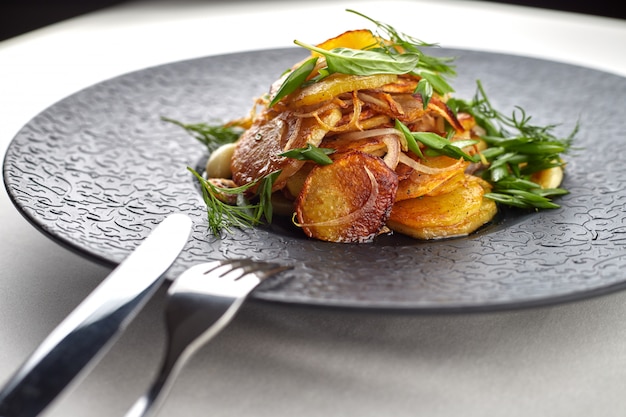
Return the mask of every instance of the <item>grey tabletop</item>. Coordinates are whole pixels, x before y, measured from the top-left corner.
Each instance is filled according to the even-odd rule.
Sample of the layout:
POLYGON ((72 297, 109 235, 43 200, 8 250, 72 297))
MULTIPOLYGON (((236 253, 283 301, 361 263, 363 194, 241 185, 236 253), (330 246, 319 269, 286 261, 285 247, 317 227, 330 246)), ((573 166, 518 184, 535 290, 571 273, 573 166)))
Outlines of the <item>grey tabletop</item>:
MULTIPOLYGON (((626 292, 617 292, 572 302, 540 307, 477 313, 423 314, 315 307, 250 300, 224 331, 199 351, 182 372, 159 415, 192 416, 206 415, 227 416, 383 416, 622 416, 626 407, 626 323, 626 292)), ((0 42, 0 101, 2 110, 0 138, 3 153, 17 131, 37 113, 75 91, 126 72, 166 62, 232 51, 288 46, 299 29, 302 37, 333 35, 347 25, 340 19, 328 18, 327 27, 310 28, 302 23, 302 15, 318 20, 349 7, 375 13, 375 2, 303 2, 288 8, 284 2, 246 3, 143 2, 138 0, 0 42), (262 20, 257 37, 233 34, 228 42, 216 37, 236 25, 249 25, 262 20), (284 25, 267 27, 270 16, 284 25), (213 40, 208 48, 199 39, 203 35, 213 40)), ((48 333, 107 276, 112 269, 85 258, 44 235, 19 214, 3 189, 0 200, 0 381, 6 381, 48 333)), ((405 8, 449 17, 451 23, 433 34, 441 26, 430 21, 423 24, 428 36, 447 46, 519 53, 586 66, 626 76, 626 59, 614 51, 626 41, 626 24, 619 20, 466 1, 392 1, 380 18, 394 22, 392 10, 405 8), (470 32, 450 29, 477 18, 493 24, 470 32), (506 35, 492 36, 495 29, 506 35)), ((44 415, 92 417, 122 415, 147 386, 156 371, 163 349, 164 329, 161 317, 165 291, 161 289, 102 360, 48 409, 44 415)), ((422 20, 398 16, 399 24, 422 20)))

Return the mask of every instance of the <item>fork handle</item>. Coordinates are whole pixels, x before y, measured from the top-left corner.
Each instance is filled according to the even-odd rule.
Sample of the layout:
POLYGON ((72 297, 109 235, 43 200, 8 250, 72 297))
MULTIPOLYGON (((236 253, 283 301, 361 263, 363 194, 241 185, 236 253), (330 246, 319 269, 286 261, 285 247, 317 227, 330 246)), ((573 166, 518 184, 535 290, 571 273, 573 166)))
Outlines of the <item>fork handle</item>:
POLYGON ((163 398, 165 393, 171 384, 174 375, 178 373, 182 365, 182 361, 178 360, 173 362, 164 363, 161 368, 156 379, 147 391, 140 397, 136 401, 126 414, 123 417, 147 417, 154 411, 156 411, 156 405, 159 399, 163 398))
POLYGON ((242 297, 231 300, 220 297, 211 297, 213 302, 211 306, 204 306, 222 312, 216 315, 215 322, 202 333, 191 339, 180 339, 173 337, 176 330, 168 327, 168 341, 163 363, 154 381, 147 391, 140 397, 123 417, 147 417, 157 410, 159 403, 163 401, 176 376, 192 353, 201 345, 213 337, 230 322, 246 298, 242 297))

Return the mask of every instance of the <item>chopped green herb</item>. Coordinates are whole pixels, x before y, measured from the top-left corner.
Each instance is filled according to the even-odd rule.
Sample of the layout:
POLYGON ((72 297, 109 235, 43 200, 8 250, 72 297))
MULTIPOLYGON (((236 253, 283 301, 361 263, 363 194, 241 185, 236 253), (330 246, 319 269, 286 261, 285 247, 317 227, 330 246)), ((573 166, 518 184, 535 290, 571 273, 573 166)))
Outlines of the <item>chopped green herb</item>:
POLYGON ((368 76, 378 74, 405 74, 411 72, 417 65, 419 58, 417 54, 410 53, 399 55, 390 55, 382 51, 376 50, 362 50, 347 48, 335 48, 331 50, 326 50, 300 42, 296 40, 296 44, 310 50, 317 52, 325 57, 329 73, 338 73, 352 75, 368 76))
POLYGON ((454 158, 462 158, 471 162, 477 162, 477 158, 469 155, 465 152, 457 145, 456 145, 448 139, 431 132, 412 132, 412 136, 418 141, 424 144, 431 150, 436 152, 436 154, 448 156, 454 158))
POLYGON ((423 105, 423 109, 426 109, 432 97, 433 93, 433 86, 427 79, 423 78, 418 82, 416 89, 416 93, 420 94, 422 98, 423 105))
POLYGON ((453 57, 437 57, 425 54, 422 49, 425 47, 435 47, 439 45, 424 42, 404 33, 398 32, 395 28, 390 25, 371 18, 363 14, 347 8, 347 11, 363 17, 376 25, 379 39, 387 39, 391 41, 390 45, 383 41, 379 44, 379 48, 386 50, 389 54, 410 53, 417 54, 419 58, 417 65, 413 72, 417 75, 427 80, 433 87, 433 89, 442 95, 454 92, 454 90, 446 80, 446 77, 452 77, 456 75, 456 71, 452 63, 456 59, 453 57))
POLYGON ((423 158, 424 156, 415 138, 412 134, 408 127, 398 120, 395 120, 395 128, 401 132, 404 136, 407 142, 408 149, 414 153, 417 157, 423 158))
POLYGON ((480 81, 477 81, 477 90, 473 99, 469 101, 453 98, 448 101, 448 105, 456 112, 462 111, 471 114, 476 120, 477 124, 486 130, 486 134, 482 137, 490 147, 480 153, 483 159, 489 163, 483 177, 492 184, 493 190, 485 196, 500 203, 517 207, 541 209, 546 208, 557 208, 560 206, 551 201, 551 197, 566 194, 567 191, 561 188, 546 190, 529 180, 531 174, 550 168, 564 165, 560 155, 570 150, 573 138, 578 130, 578 124, 566 138, 557 138, 553 132, 555 125, 538 126, 531 123, 531 119, 521 107, 516 107, 511 116, 507 116, 495 109, 490 102, 480 81))
POLYGON ((306 61, 300 66, 292 71, 287 77, 270 102, 269 107, 274 105, 284 97, 293 92, 303 84, 314 69, 318 59, 319 58, 315 57, 306 61))
MULTIPOLYGON (((435 91, 442 95, 455 91, 445 78, 457 75, 451 63, 455 59, 451 57, 437 57, 428 55, 423 52, 422 47, 432 47, 437 45, 423 42, 403 33, 399 32, 389 25, 373 19, 351 9, 346 10, 363 17, 376 25, 378 35, 380 42, 364 49, 338 48, 326 50, 295 40, 295 44, 325 56, 327 66, 319 70, 319 75, 310 81, 314 82, 334 73, 365 76, 377 74, 403 74, 412 73, 422 78, 415 91, 422 96, 425 109, 435 91), (386 43, 386 38, 392 43, 386 43)), ((291 93, 304 83, 311 71, 303 67, 310 63, 310 59, 284 81, 279 90, 285 89, 291 93)), ((281 94, 281 96, 272 100, 272 105, 287 94, 281 94)))
POLYGON ((418 156, 423 157, 423 154, 418 145, 417 142, 423 143, 432 154, 439 155, 445 155, 456 159, 461 158, 471 162, 478 162, 476 157, 471 156, 462 150, 462 147, 471 145, 477 143, 476 141, 462 141, 462 143, 456 143, 435 133, 429 132, 412 132, 401 122, 396 120, 395 124, 396 128, 402 132, 407 140, 409 149, 418 156))
POLYGON ((327 165, 332 163, 332 160, 327 156, 335 152, 335 149, 326 148, 322 148, 316 147, 308 143, 306 148, 298 148, 289 150, 284 152, 278 155, 299 160, 309 160, 321 165, 327 165))

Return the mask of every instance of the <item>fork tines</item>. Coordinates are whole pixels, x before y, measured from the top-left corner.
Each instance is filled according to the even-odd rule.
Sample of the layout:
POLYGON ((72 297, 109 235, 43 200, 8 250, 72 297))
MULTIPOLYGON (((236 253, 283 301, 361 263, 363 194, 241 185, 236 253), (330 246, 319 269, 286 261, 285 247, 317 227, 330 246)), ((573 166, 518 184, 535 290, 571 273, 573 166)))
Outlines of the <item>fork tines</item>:
POLYGON ((218 277, 223 277, 227 275, 237 274, 238 276, 234 277, 235 280, 240 279, 249 274, 254 274, 258 279, 262 280, 278 273, 293 268, 290 266, 273 262, 259 261, 244 258, 242 259, 229 259, 216 261, 205 271, 205 275, 211 273, 218 277), (219 269, 223 269, 222 273, 219 273, 219 269))

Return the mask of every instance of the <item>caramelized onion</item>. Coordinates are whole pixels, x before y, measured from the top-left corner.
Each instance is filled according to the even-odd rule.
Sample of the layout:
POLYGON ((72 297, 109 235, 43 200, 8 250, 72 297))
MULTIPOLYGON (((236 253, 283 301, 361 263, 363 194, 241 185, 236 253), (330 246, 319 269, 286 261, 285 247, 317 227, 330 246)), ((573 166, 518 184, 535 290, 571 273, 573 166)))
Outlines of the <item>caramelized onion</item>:
POLYGON ((373 104, 381 108, 388 108, 390 113, 391 111, 389 103, 373 96, 362 92, 359 92, 359 98, 363 101, 367 103, 373 104))
POLYGON ((360 91, 359 96, 363 101, 372 105, 378 111, 393 117, 396 118, 406 115, 404 111, 397 101, 395 100, 391 94, 383 92, 373 92, 372 94, 361 92, 360 91))
POLYGON ((394 171, 400 160, 401 149, 403 136, 401 132, 394 128, 381 128, 377 129, 373 129, 365 131, 355 131, 338 136, 344 140, 358 140, 376 136, 382 136, 382 142, 386 145, 387 153, 384 158, 384 162, 394 171))
POLYGON ((329 110, 336 108, 347 108, 351 104, 350 101, 344 101, 337 97, 334 97, 333 99, 325 103, 319 107, 313 110, 303 113, 295 112, 292 114, 296 117, 304 118, 309 117, 314 117, 329 110))
POLYGON ((404 164, 419 172, 427 174, 435 174, 442 173, 454 170, 460 168, 464 162, 463 159, 459 159, 456 163, 444 168, 435 168, 427 166, 416 161, 412 159, 405 154, 400 152, 399 158, 399 162, 404 164))
POLYGON ((356 131, 348 133, 343 134, 339 137, 346 140, 357 140, 366 138, 374 136, 393 135, 401 136, 403 134, 395 128, 380 128, 378 129, 373 129, 365 131, 356 131))
POLYGON ((382 140, 385 144, 387 148, 387 152, 383 159, 386 164, 394 171, 399 162, 400 154, 400 144, 398 139, 396 135, 385 135, 382 140))
MULTIPOLYGON (((327 130, 335 132, 344 132, 348 130, 362 130, 359 124, 360 117, 362 108, 362 102, 358 98, 355 91, 353 94, 353 113, 351 119, 348 123, 344 125, 339 127, 335 127, 329 126, 327 130)), ((323 123, 319 120, 318 118, 318 122, 323 123)))
POLYGON ((458 132, 463 132, 464 128, 450 108, 446 104, 446 103, 435 97, 433 97, 428 104, 428 109, 434 111, 440 115, 447 120, 450 125, 458 132))
POLYGON ((293 124, 293 128, 286 131, 288 135, 285 144, 282 150, 289 150, 294 148, 294 143, 297 143, 300 138, 300 133, 302 126, 302 119, 295 119, 295 122, 293 124))

